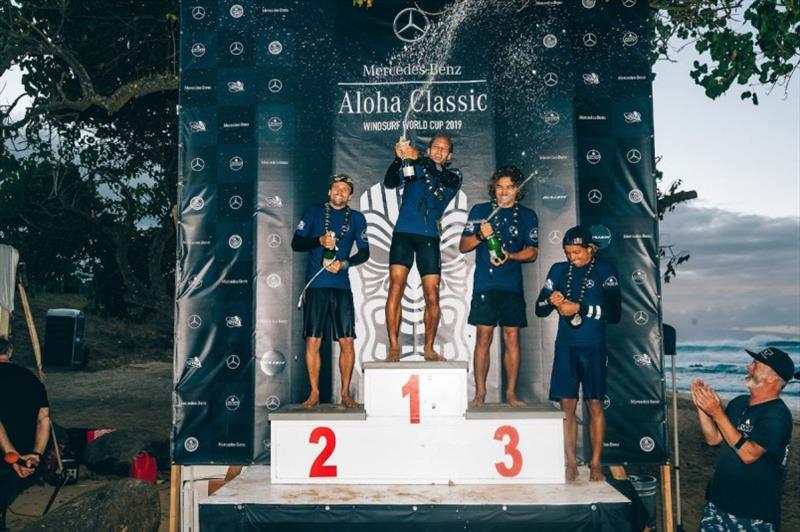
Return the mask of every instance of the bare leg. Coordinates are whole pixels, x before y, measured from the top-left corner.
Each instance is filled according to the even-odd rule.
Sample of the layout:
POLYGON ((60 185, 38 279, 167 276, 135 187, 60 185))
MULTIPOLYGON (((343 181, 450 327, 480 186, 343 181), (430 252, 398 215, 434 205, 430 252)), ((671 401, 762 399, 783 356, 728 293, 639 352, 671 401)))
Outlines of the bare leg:
POLYGON ((305 358, 311 391, 309 396, 306 401, 301 404, 305 408, 311 408, 319 404, 319 378, 321 362, 320 359, 320 348, 322 337, 306 337, 306 347, 305 358))
POLYGON ((520 363, 519 327, 503 327, 504 351, 504 362, 506 374, 506 395, 507 403, 513 407, 518 408, 526 406, 526 403, 518 399, 516 395, 516 387, 519 373, 520 363))
POLYGON ((440 275, 434 274, 430 274, 422 277, 423 292, 425 301, 424 319, 425 327, 425 336, 423 354, 426 361, 442 361, 447 360, 442 356, 434 351, 434 342, 440 319, 439 293, 440 283, 440 275))
POLYGON ((564 426, 564 433, 565 451, 567 460, 566 469, 566 481, 574 481, 578 478, 577 459, 577 425, 576 410, 578 398, 564 398, 560 400, 561 408, 565 415, 564 426))
POLYGON ((485 325, 476 325, 477 334, 474 352, 474 376, 476 387, 475 398, 470 402, 470 406, 476 407, 484 405, 486 393, 486 381, 490 365, 489 354, 489 348, 491 344, 493 335, 494 327, 485 325))
POLYGON ((339 366, 342 386, 341 393, 341 403, 348 408, 353 408, 358 405, 355 400, 350 396, 350 386, 352 374, 354 366, 355 355, 354 350, 354 339, 350 337, 339 339, 340 352, 339 359, 339 366))
POLYGON ((605 429, 605 419, 601 401, 596 399, 586 400, 590 415, 590 437, 592 449, 592 453, 590 465, 590 481, 604 481, 605 477, 602 471, 601 464, 601 458, 605 429))
POLYGON ((406 285, 409 269, 402 265, 390 265, 390 281, 386 307, 386 320, 389 345, 389 352, 385 361, 395 362, 400 360, 401 352, 399 341, 399 333, 402 316, 401 305, 402 298, 406 285))

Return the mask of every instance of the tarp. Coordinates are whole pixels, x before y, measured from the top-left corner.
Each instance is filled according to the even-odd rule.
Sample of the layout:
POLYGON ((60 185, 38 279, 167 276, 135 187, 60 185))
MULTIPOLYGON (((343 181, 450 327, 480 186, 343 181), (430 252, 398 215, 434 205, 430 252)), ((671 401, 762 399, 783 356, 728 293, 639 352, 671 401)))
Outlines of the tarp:
POLYGON ((10 312, 14 312, 14 299, 17 267, 19 259, 19 254, 17 250, 11 246, 0 243, 0 307, 10 312))

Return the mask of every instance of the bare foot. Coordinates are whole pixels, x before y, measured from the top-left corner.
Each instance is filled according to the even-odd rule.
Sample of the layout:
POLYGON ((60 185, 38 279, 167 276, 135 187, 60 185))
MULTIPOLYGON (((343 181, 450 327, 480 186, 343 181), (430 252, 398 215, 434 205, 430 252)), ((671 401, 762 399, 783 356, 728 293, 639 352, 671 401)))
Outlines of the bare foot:
POLYGON ((590 465, 590 481, 605 481, 605 476, 602 470, 602 465, 590 465))
POLYGON ((312 391, 306 401, 302 403, 301 407, 308 409, 315 407, 319 404, 319 391, 312 391))
POLYGON ((357 402, 348 395, 349 396, 342 396, 341 404, 347 408, 353 408, 357 407, 357 402))
POLYGON ((389 354, 386 356, 385 361, 388 362, 399 362, 401 358, 401 353, 400 349, 394 350, 396 349, 390 349, 389 354))
POLYGON ((565 472, 565 477, 567 482, 575 482, 578 478, 578 471, 577 464, 567 464, 565 472))
POLYGON ((425 361, 446 361, 446 358, 436 352, 432 350, 427 352, 423 354, 425 361))
POLYGON ((515 408, 520 408, 525 407, 528 405, 526 403, 518 399, 515 394, 511 394, 507 393, 507 403, 511 406, 515 408))
POLYGON ((484 405, 485 398, 485 394, 476 394, 474 398, 469 402, 469 406, 472 407, 480 407, 484 405))

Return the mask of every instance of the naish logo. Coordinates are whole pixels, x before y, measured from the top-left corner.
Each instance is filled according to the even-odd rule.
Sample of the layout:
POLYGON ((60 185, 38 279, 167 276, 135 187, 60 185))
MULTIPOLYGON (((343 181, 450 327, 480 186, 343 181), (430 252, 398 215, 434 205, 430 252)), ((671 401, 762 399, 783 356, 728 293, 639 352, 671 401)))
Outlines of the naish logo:
POLYGON ((599 74, 592 72, 587 73, 583 73, 582 77, 584 84, 589 85, 597 85, 600 83, 599 74))
POLYGON ((642 117, 640 111, 631 111, 629 112, 624 112, 623 114, 625 122, 629 124, 633 124, 642 122, 642 117))

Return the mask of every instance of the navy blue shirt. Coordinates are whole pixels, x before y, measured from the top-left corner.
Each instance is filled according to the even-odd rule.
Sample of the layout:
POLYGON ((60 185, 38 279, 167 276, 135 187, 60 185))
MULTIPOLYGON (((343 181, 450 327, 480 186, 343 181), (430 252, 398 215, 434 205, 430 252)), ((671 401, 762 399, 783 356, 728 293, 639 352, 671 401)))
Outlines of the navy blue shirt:
POLYGON ((750 395, 741 395, 731 400, 726 408, 726 415, 747 441, 752 441, 767 450, 761 457, 751 464, 744 463, 733 449, 723 442, 707 495, 709 500, 722 510, 739 517, 764 520, 779 526, 781 515, 781 489, 793 424, 790 411, 782 400, 776 399, 750 406, 750 395))
POLYGON ((391 189, 403 186, 403 195, 398 217, 393 231, 438 238, 439 234, 438 224, 447 206, 457 193, 462 183, 462 176, 459 170, 441 167, 426 157, 420 157, 415 164, 415 177, 410 179, 404 177, 402 173, 401 160, 396 158, 387 170, 384 180, 384 187, 391 189))
MULTIPOLYGON (((609 263, 595 258, 595 265, 587 281, 586 288, 580 307, 580 313, 582 317, 582 324, 574 329, 569 323, 570 317, 560 316, 556 341, 556 346, 603 346, 605 341, 605 322, 618 323, 621 311, 621 299, 618 278, 614 267, 609 263)), ((556 309, 547 299, 554 291, 559 291, 572 302, 578 303, 582 284, 591 265, 587 264, 581 268, 573 267, 572 289, 568 290, 567 284, 569 263, 565 261, 554 264, 548 273, 547 278, 537 300, 536 315, 543 318, 556 309)))
MULTIPOLYGON (((491 265, 488 247, 484 241, 475 248, 476 255, 473 290, 477 293, 493 289, 515 292, 523 292, 522 263, 510 259, 500 266, 491 265)), ((518 210, 516 225, 513 223, 515 207, 500 209, 493 219, 493 226, 498 233, 504 249, 509 252, 517 252, 526 247, 538 247, 538 218, 533 210, 521 205, 517 204, 518 210)), ((473 236, 479 231, 480 225, 477 221, 486 219, 493 209, 491 202, 474 205, 469 213, 468 221, 463 230, 462 236, 473 236)))
MULTIPOLYGON (((368 248, 367 226, 365 217, 361 212, 350 209, 349 227, 343 228, 346 213, 346 209, 336 209, 330 208, 330 229, 336 233, 337 243, 336 260, 346 260, 350 257, 354 241, 359 249, 368 248)), ((325 233, 325 204, 315 204, 307 208, 296 228, 295 235, 301 237, 313 237, 317 239, 325 233)), ((309 287, 313 288, 329 288, 350 289, 350 285, 348 269, 343 269, 337 273, 333 273, 326 270, 317 277, 309 287)), ((324 249, 321 245, 311 249, 308 253, 306 275, 306 283, 310 280, 322 266, 324 249)))

